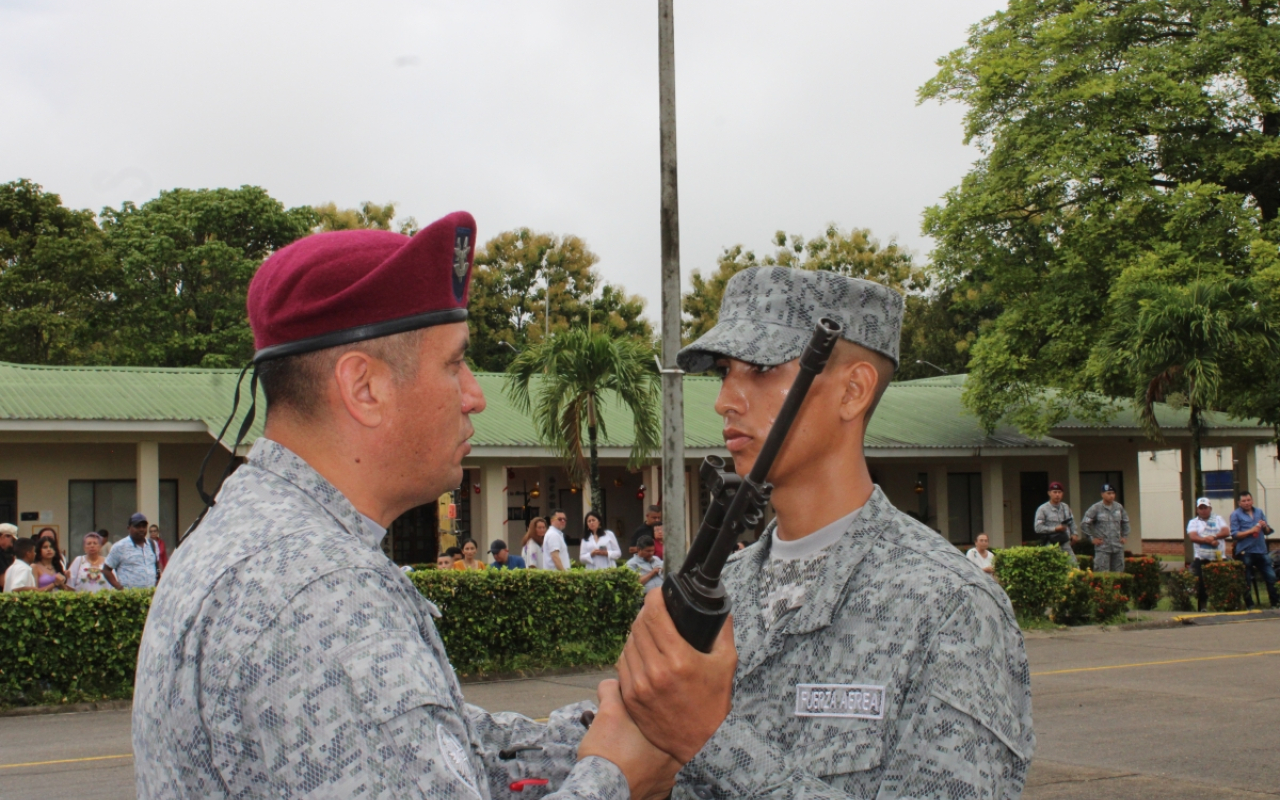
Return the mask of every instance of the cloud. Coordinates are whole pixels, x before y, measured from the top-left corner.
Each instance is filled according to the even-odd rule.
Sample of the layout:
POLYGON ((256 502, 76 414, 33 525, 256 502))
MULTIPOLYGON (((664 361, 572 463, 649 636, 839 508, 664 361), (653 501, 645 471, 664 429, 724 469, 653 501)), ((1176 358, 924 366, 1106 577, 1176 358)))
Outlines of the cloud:
MULTIPOLYGON (((571 0, 440 2, 385 0, 356 5, 325 0, 303 3, 20 2, 0 0, 0 99, 8 120, 0 135, 0 180, 31 177, 78 208, 145 200, 163 188, 261 185, 288 204, 387 202, 424 223, 461 207, 476 213, 483 237, 515 226, 582 235, 599 254, 605 277, 649 298, 649 315, 657 319, 659 286, 656 6, 571 0)), ((940 0, 928 6, 825 0, 788 4, 723 0, 676 4, 681 237, 683 271, 711 269, 720 248, 737 243, 764 250, 775 229, 815 235, 829 222, 871 228, 882 240, 894 236, 924 256, 930 245, 919 233, 921 211, 959 180, 977 154, 961 144, 960 107, 915 104, 915 89, 933 74, 935 59, 964 43, 967 27, 999 8, 994 0, 940 0)))

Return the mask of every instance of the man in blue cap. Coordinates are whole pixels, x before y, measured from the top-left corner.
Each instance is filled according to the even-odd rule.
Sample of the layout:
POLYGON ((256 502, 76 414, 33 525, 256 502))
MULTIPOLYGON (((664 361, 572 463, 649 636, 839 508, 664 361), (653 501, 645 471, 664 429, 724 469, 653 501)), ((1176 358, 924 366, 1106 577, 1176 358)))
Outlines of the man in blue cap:
POLYGON ((128 538, 116 544, 105 559, 103 573, 108 582, 116 589, 129 588, 148 588, 155 587, 163 570, 155 543, 147 537, 148 520, 141 512, 132 514, 128 522, 128 538))
POLYGON ((1082 533, 1091 538, 1095 548, 1093 567, 1094 572, 1124 572, 1124 547, 1131 529, 1130 519, 1124 507, 1118 502, 1115 487, 1108 483, 1101 486, 1101 500, 1093 505, 1086 511, 1081 524, 1082 533))

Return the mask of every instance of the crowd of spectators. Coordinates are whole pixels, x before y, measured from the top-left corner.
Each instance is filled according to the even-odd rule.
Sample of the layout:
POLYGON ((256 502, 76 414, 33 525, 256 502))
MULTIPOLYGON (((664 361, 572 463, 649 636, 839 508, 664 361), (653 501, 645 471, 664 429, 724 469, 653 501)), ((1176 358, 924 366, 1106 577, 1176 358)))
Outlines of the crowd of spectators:
MULTIPOLYGON (((461 571, 491 569, 537 569, 565 571, 574 567, 565 533, 567 514, 558 508, 547 517, 536 517, 529 522, 520 545, 520 555, 512 554, 504 540, 494 540, 489 546, 490 564, 478 558, 478 547, 474 540, 466 539, 458 546, 450 547, 438 556, 436 564, 437 569, 461 571)), ((605 526, 603 515, 595 510, 588 511, 584 518, 586 533, 580 544, 577 561, 584 570, 598 570, 624 566, 633 569, 648 590, 662 585, 663 529, 660 506, 652 505, 647 508, 644 522, 631 536, 628 551, 625 556, 616 534, 605 526)))
POLYGON ((83 554, 66 564, 66 551, 61 547, 56 527, 45 527, 37 530, 30 539, 19 539, 17 527, 9 523, 0 524, 0 569, 3 575, 3 589, 7 592, 38 591, 42 592, 63 591, 95 592, 108 588, 118 589, 155 587, 168 560, 158 526, 150 525, 142 513, 134 513, 128 523, 129 537, 111 548, 107 531, 91 531, 83 535, 83 554))

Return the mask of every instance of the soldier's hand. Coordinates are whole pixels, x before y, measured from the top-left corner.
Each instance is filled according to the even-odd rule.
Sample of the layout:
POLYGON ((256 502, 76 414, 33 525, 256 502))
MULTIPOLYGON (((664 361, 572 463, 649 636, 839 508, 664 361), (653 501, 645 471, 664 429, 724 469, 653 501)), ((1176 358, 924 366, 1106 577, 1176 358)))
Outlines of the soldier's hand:
POLYGON ((643 610, 635 623, 617 666, 622 694, 628 712, 648 739, 683 765, 692 759, 719 727, 732 707, 732 687, 737 661, 730 616, 708 655, 696 650, 680 636, 666 609, 661 591, 653 590, 646 595, 643 610))
POLYGON ((617 680, 605 680, 598 687, 598 709, 590 728, 579 745, 578 757, 599 756, 617 765, 628 781, 631 797, 640 800, 666 797, 673 787, 675 776, 681 765, 663 751, 653 746, 627 714, 617 680))
POLYGON ((1103 544, 1103 540, 1100 538, 1095 538, 1094 537, 1093 542, 1095 546, 1100 546, 1103 544))

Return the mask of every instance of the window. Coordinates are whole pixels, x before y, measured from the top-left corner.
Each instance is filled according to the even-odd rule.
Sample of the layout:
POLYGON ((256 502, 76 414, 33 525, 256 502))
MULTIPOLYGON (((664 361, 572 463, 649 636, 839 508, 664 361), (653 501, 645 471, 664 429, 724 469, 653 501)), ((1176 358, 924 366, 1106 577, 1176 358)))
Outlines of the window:
POLYGON ((1025 542, 1039 542, 1039 538, 1035 531, 1034 523, 1036 513, 1041 505, 1048 501, 1049 472, 1034 471, 1036 472, 1020 472, 1021 539, 1025 542))
MULTIPOLYGON (((113 544, 127 535, 127 523, 130 516, 137 511, 136 480, 101 481, 73 480, 69 483, 69 528, 62 542, 71 558, 83 553, 83 535, 92 530, 108 529, 113 544)), ((178 512, 177 502, 178 480, 160 480, 160 517, 158 524, 163 538, 171 552, 176 545, 178 512)))
POLYGON ((17 480, 0 480, 0 523, 10 523, 14 524, 18 522, 17 499, 17 480))
POLYGON ((949 540, 954 543, 968 543, 973 542, 977 534, 982 532, 983 520, 983 503, 981 473, 952 473, 947 475, 947 499, 949 526, 949 540))
POLYGON ((436 560, 439 542, 438 538, 437 501, 432 502, 413 508, 396 519, 389 528, 388 537, 392 551, 389 555, 397 565, 410 565, 432 563, 436 560))

